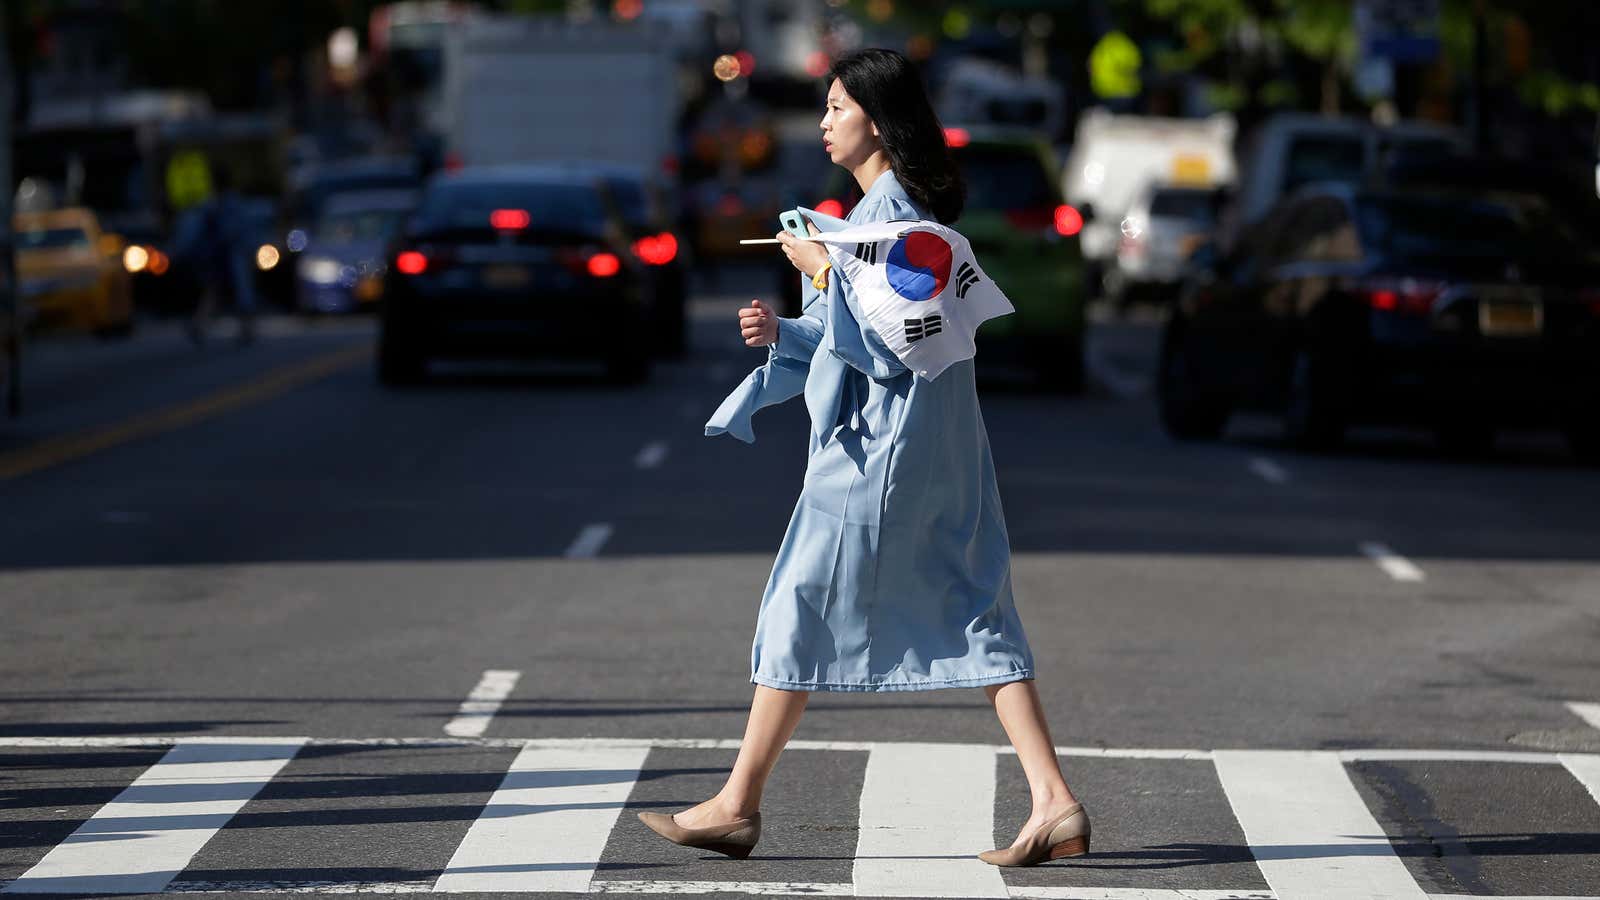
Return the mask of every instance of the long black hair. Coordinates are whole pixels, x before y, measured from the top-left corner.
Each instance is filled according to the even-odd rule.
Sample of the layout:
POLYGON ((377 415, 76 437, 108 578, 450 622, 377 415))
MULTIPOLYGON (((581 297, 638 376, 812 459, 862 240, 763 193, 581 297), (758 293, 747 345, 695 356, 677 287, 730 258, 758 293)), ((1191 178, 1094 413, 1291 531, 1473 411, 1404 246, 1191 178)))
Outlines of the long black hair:
POLYGON ((829 85, 836 78, 875 125, 895 176, 908 194, 942 223, 950 223, 959 218, 965 203, 966 186, 946 144, 944 133, 919 75, 904 55, 889 49, 865 48, 845 54, 835 61, 826 77, 829 85))

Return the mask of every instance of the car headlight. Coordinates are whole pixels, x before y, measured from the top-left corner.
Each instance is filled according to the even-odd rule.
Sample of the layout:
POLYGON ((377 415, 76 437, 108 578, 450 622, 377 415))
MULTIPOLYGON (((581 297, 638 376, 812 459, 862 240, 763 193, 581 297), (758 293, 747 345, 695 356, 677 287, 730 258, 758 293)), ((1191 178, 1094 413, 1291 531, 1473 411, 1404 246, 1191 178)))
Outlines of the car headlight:
POLYGON ((336 260, 324 257, 304 257, 297 263, 297 270, 300 277, 309 282, 320 284, 336 284, 341 280, 343 266, 336 260))

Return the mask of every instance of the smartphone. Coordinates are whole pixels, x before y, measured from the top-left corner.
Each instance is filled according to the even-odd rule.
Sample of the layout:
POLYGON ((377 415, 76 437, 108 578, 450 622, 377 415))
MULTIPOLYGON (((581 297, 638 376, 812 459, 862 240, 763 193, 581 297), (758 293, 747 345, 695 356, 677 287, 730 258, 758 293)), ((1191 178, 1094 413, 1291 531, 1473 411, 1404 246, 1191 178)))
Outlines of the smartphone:
POLYGON ((804 238, 810 237, 810 233, 802 216, 796 209, 782 211, 779 215, 780 222, 784 230, 797 237, 804 238))

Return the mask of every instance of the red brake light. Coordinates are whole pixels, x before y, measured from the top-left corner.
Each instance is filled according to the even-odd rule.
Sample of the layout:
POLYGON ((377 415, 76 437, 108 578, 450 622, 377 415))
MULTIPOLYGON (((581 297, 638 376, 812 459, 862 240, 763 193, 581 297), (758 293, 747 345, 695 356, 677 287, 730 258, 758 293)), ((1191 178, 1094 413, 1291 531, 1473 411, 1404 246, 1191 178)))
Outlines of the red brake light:
POLYGON ((835 199, 830 198, 822 201, 815 208, 816 212, 836 218, 844 216, 844 211, 842 203, 835 199))
POLYGON ((395 267, 402 273, 408 275, 420 275, 426 270, 428 262, 427 257, 421 252, 411 250, 402 252, 396 256, 395 267))
POLYGON ((597 277, 609 277, 615 275, 620 269, 620 260, 613 254, 606 252, 602 252, 589 257, 587 261, 587 269, 590 275, 597 277))
POLYGON ((528 211, 519 209, 498 209, 491 212, 489 220, 492 227, 499 230, 520 230, 528 227, 531 220, 528 211))
POLYGON ((1054 213, 1054 226, 1058 234, 1065 236, 1077 235, 1082 229, 1084 223, 1081 213, 1072 206, 1063 204, 1057 207, 1054 213))
POLYGON ((946 142, 948 147, 957 148, 967 146, 970 142, 970 134, 966 129, 957 127, 946 127, 944 133, 946 142))
POLYGON ((672 261, 676 256, 678 248, 677 239, 669 232, 664 232, 659 235, 642 238, 633 243, 633 252, 642 261, 652 265, 663 265, 672 261))
POLYGON ((1357 292, 1374 311, 1424 317, 1432 314, 1434 301, 1443 290, 1443 285, 1402 279, 1398 281, 1382 280, 1364 285, 1357 292))

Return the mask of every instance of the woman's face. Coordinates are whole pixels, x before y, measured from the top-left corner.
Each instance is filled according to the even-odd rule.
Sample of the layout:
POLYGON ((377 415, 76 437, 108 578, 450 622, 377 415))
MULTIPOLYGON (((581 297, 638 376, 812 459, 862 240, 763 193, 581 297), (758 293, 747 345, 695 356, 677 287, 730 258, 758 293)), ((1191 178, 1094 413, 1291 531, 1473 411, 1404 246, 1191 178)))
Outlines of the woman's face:
POLYGON ((880 148, 877 129, 861 108, 845 91, 840 81, 835 79, 829 89, 826 112, 821 122, 824 145, 833 163, 852 170, 880 148))

